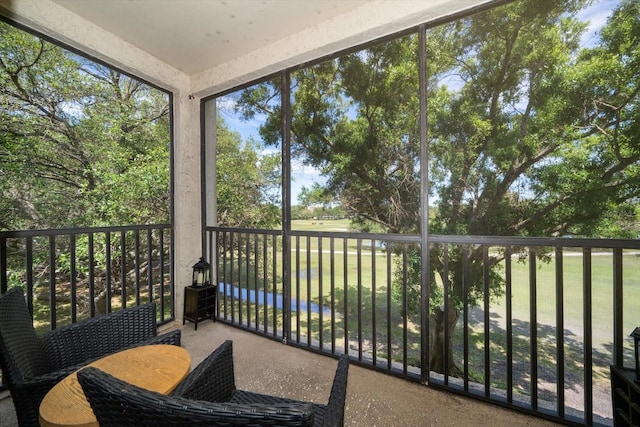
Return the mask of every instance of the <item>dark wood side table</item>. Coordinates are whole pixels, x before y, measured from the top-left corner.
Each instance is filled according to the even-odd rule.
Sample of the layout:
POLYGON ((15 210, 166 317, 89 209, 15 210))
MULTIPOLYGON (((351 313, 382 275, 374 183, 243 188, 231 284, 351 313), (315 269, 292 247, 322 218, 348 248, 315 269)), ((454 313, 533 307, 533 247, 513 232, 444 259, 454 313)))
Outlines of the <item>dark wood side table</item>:
POLYGON ((187 319, 195 324, 195 330, 197 330, 198 322, 202 320, 209 319, 216 321, 216 306, 217 285, 207 285, 205 286, 189 286, 185 288, 184 300, 183 325, 187 319))
POLYGON ((611 385, 613 409, 614 426, 618 427, 625 426, 640 426, 640 384, 635 381, 635 370, 627 368, 622 368, 611 366, 611 385))

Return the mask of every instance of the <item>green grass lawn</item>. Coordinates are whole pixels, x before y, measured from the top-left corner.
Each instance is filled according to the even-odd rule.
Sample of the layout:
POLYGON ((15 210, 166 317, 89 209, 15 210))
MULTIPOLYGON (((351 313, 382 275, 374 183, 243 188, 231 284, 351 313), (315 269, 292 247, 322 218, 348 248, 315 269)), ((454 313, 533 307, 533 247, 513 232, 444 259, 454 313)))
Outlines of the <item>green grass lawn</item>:
MULTIPOLYGON (((611 254, 597 254, 592 255, 591 282, 591 314, 594 345, 605 345, 613 341, 613 258, 611 254)), ((583 269, 583 256, 563 255, 563 297, 564 325, 565 329, 579 336, 583 333, 584 324, 585 288, 583 269)), ((623 272, 623 297, 624 305, 623 312, 624 330, 630 333, 640 322, 640 257, 634 254, 624 255, 623 272)), ((536 276, 537 282, 537 322, 543 324, 554 325, 557 311, 556 280, 556 262, 553 258, 550 263, 537 262, 536 276)), ((514 317, 528 319, 530 311, 529 263, 513 263, 513 296, 512 300, 514 317)), ((504 297, 497 301, 496 309, 501 310, 507 305, 504 297)))
MULTIPOLYGON (((335 239, 334 244, 334 261, 336 293, 343 294, 344 270, 350 289, 360 284, 362 288, 360 301, 355 290, 349 292, 350 318, 353 322, 358 311, 362 317, 358 332, 351 323, 347 327, 351 336, 360 331, 364 340, 369 340, 373 329, 372 289, 375 285, 375 294, 377 342, 386 342, 386 309, 392 312, 391 334, 396 345, 400 346, 405 327, 399 306, 395 302, 388 308, 386 301, 387 274, 386 253, 378 250, 374 261, 369 247, 363 246, 360 255, 360 271, 359 275, 355 240, 348 240, 346 262, 343 256, 343 239, 335 239)), ((612 255, 594 251, 591 261, 591 322, 595 379, 607 380, 613 340, 613 278, 612 255)), ((564 347, 567 378, 581 377, 583 373, 584 353, 584 330, 585 284, 582 253, 567 250, 563 257, 563 291, 564 347)), ((557 355, 556 328, 557 301, 556 282, 556 261, 552 256, 547 264, 536 259, 536 315, 537 347, 540 378, 552 380, 557 355)), ((312 301, 320 301, 319 274, 307 281, 307 271, 324 270, 322 296, 325 302, 330 300, 329 271, 331 261, 328 239, 300 238, 300 258, 298 264, 294 255, 292 265, 293 295, 305 300, 309 295, 312 301), (306 257, 307 244, 311 251, 311 257, 306 257), (301 273, 301 278, 296 282, 297 271, 301 273), (320 245, 323 253, 318 253, 320 245)), ((525 372, 530 362, 531 295, 529 261, 516 262, 515 256, 512 265, 512 303, 514 359, 525 372)), ((623 328, 630 333, 640 322, 640 257, 631 253, 624 256, 623 270, 624 290, 623 328)), ((501 296, 490 303, 490 349, 492 363, 502 365, 506 354, 506 296, 501 296)), ((484 372, 484 323, 481 305, 472 309, 471 324, 469 366, 475 378, 482 379, 484 372)), ((293 228, 297 230, 344 231, 348 228, 348 220, 330 221, 294 221, 293 228)), ((419 361, 419 331, 417 318, 408 322, 409 359, 419 361)), ((454 339, 458 344, 463 342, 461 317, 454 339)), ((504 380, 503 373, 492 374, 492 381, 499 385, 504 380)), ((626 339, 625 357, 631 357, 631 339, 626 339)), ((458 362, 462 364, 460 350, 456 350, 458 362)), ((396 267, 391 254, 391 267, 396 267)), ((301 328, 307 327, 304 317, 301 328)), ((291 243, 295 251, 296 241, 291 243)))
MULTIPOLYGON (((346 259, 344 253, 345 240, 334 238, 333 257, 331 253, 330 238, 293 238, 292 240, 292 273, 293 295, 303 300, 308 298, 317 302, 322 298, 328 302, 331 279, 329 274, 333 258, 334 284, 338 292, 342 291, 345 277, 349 287, 361 285, 369 299, 374 285, 377 293, 385 292, 387 284, 387 263, 386 252, 378 247, 373 258, 370 246, 362 245, 358 260, 356 239, 347 239, 346 259), (320 282, 323 288, 321 296, 319 290, 320 282), (307 246, 311 252, 307 258, 307 246), (299 259, 296 251, 299 247, 299 259)), ((613 292, 612 285, 613 271, 611 254, 594 253, 592 257, 591 311, 593 342, 595 347, 609 347, 613 339, 612 334, 613 292)), ((564 327, 568 336, 581 342, 584 326, 584 297, 583 258, 580 252, 566 252, 563 258, 564 327)), ((536 287, 537 323, 541 325, 555 325, 557 308, 556 289, 556 260, 552 256, 549 263, 536 261, 536 287)), ((624 257, 623 273, 624 287, 624 330, 632 330, 640 321, 640 256, 631 254, 624 257)), ((513 318, 525 323, 530 320, 530 278, 528 261, 516 263, 515 256, 512 265, 512 281, 513 285, 512 306, 513 318)), ((348 231, 349 220, 292 220, 292 229, 303 231, 348 231)), ((506 300, 504 295, 491 302, 492 321, 498 326, 503 328, 506 317, 506 300)), ((395 267, 394 255, 390 253, 392 271, 395 267)), ((363 323, 368 323, 370 319, 364 318, 363 323)))

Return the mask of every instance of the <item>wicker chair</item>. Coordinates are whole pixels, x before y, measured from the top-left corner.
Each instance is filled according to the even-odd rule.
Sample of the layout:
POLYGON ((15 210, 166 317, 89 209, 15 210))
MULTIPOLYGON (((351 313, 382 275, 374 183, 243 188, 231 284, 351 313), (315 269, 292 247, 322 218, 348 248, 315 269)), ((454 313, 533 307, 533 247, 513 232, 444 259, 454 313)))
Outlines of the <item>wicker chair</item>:
POLYGON ((20 287, 13 287, 0 297, 0 366, 3 372, 3 381, 8 384, 20 426, 39 426, 39 406, 46 393, 62 379, 79 368, 101 357, 129 347, 150 344, 167 344, 180 345, 181 332, 177 330, 158 336, 157 332, 155 304, 151 303, 128 309, 121 310, 49 331, 40 336, 36 335, 31 315, 26 304, 23 292, 20 287))
POLYGON ((235 389, 231 341, 226 341, 194 369, 169 397, 135 387, 94 368, 86 368, 79 372, 78 379, 101 427, 116 426, 137 426, 142 424, 160 426, 196 425, 227 426, 259 425, 296 426, 342 426, 343 422, 349 361, 346 355, 339 359, 329 400, 327 405, 299 401, 235 389))

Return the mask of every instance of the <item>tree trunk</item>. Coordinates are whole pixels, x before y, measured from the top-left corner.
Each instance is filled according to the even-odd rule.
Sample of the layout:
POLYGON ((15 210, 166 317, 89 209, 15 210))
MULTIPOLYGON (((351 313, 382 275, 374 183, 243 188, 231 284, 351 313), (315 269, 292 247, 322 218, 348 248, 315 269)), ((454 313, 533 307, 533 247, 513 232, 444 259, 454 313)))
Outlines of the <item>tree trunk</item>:
POLYGON ((432 314, 430 320, 430 337, 429 335, 430 353, 429 360, 430 370, 439 373, 456 376, 461 372, 455 364, 453 358, 453 336, 460 312, 454 309, 449 309, 447 319, 445 319, 445 314, 443 310, 437 309, 436 313, 432 314), (445 372, 445 354, 447 355, 448 363, 448 372, 445 372), (445 343, 445 327, 448 331, 448 339, 445 343))

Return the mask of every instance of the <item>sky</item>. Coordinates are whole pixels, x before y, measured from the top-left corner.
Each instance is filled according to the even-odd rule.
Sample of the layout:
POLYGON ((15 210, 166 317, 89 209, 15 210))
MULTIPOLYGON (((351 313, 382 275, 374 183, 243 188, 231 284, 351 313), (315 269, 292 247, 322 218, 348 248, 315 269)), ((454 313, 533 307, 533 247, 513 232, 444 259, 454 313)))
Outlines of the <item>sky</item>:
POLYGON ((578 18, 584 21, 589 21, 590 25, 583 35, 582 38, 582 47, 592 47, 598 42, 598 30, 605 24, 607 19, 614 9, 620 2, 620 0, 599 0, 578 14, 578 18))
MULTIPOLYGON (((223 99, 219 99, 217 104, 221 114, 227 125, 231 130, 238 132, 243 140, 251 138, 257 141, 262 141, 259 132, 260 123, 266 118, 258 116, 250 121, 245 121, 238 114, 234 114, 233 109, 233 94, 223 99)), ((310 188, 314 183, 323 184, 326 182, 326 178, 320 175, 320 171, 311 167, 303 165, 301 161, 294 159, 291 164, 292 170, 292 176, 291 193, 294 204, 298 204, 298 197, 303 187, 310 188)), ((279 153, 280 147, 266 147, 261 153, 266 154, 279 153)))
MULTIPOLYGON (((592 47, 598 42, 598 31, 605 23, 614 8, 619 4, 620 0, 598 0, 577 15, 581 20, 591 22, 582 37, 582 47, 592 47)), ((260 142, 259 127, 264 118, 257 116, 251 120, 245 121, 237 114, 233 113, 234 93, 219 99, 217 104, 221 114, 230 129, 239 133, 244 140, 252 138, 260 142)), ((315 183, 322 184, 326 183, 326 178, 321 175, 319 170, 303 165, 300 161, 292 160, 292 177, 293 181, 291 187, 293 203, 297 204, 299 194, 303 187, 309 188, 315 183)), ((280 147, 268 147, 262 152, 266 154, 279 151, 280 147)))

